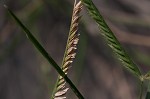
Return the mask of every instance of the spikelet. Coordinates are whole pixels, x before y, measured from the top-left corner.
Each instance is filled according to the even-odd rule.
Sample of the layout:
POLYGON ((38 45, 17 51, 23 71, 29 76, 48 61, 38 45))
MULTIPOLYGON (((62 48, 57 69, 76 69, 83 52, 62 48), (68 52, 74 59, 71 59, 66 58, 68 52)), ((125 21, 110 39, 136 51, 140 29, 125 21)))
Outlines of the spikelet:
POLYGON ((98 25, 99 29, 102 32, 98 32, 101 33, 103 35, 106 40, 108 45, 110 46, 113 51, 117 56, 117 57, 122 63, 125 68, 138 77, 142 78, 139 76, 141 76, 141 72, 137 65, 135 64, 129 56, 121 45, 119 41, 118 41, 116 37, 107 24, 101 14, 98 10, 96 6, 94 4, 92 0, 81 0, 86 7, 88 11, 90 16, 95 20, 98 25))
MULTIPOLYGON (((64 56, 62 63, 62 69, 66 75, 68 73, 68 69, 69 69, 76 55, 77 46, 79 39, 79 34, 77 33, 79 21, 80 18, 79 13, 80 13, 82 9, 82 4, 80 0, 77 4, 76 1, 76 0, 75 1, 73 11, 71 23, 69 34, 66 48, 64 56)), ((65 84, 66 84, 65 80, 60 76, 59 76, 57 84, 53 97, 53 99, 66 99, 66 96, 65 95, 69 88, 66 88, 65 84)))

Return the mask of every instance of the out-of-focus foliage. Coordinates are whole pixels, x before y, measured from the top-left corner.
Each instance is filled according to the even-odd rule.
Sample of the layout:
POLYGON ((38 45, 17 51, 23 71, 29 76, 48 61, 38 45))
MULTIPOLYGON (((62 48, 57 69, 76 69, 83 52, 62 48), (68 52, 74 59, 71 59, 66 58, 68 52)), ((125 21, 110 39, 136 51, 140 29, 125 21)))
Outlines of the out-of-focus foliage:
MULTIPOLYGON (((57 74, 54 69, 49 67, 48 63, 37 53, 29 42, 21 32, 22 32, 16 25, 12 20, 5 9, 0 5, 0 99, 49 99, 53 87, 56 80, 57 74)), ((101 42, 97 36, 98 29, 95 24, 88 16, 85 11, 83 11, 82 24, 79 31, 81 33, 79 42, 77 58, 69 74, 69 75, 83 93, 86 99, 137 99, 138 93, 138 88, 136 87, 137 83, 136 79, 129 73, 125 71, 120 68, 120 64, 112 57, 111 52, 107 47, 102 38, 101 42)), ((150 55, 149 49, 150 45, 150 17, 149 8, 150 2, 147 0, 143 1, 139 0, 93 0, 93 1, 101 12, 104 17, 109 24, 108 24, 115 34, 132 57, 135 62, 139 65, 143 72, 147 72, 150 68, 149 69, 150 61, 149 63, 150 55)), ((15 1, 7 0, 7 4, 21 19, 40 41, 44 45, 47 50, 57 62, 59 64, 61 64, 62 59, 69 30, 69 25, 71 20, 71 16, 73 5, 74 0, 17 0, 15 1)), ((72 99, 76 99, 75 95, 71 92, 67 95, 72 99)))

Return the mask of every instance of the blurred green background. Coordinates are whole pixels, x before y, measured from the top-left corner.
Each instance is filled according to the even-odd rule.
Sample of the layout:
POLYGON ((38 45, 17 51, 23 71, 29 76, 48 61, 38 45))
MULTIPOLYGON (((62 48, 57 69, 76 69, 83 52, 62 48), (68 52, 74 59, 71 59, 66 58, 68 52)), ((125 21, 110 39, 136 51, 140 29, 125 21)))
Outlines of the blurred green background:
MULTIPOLYGON (((57 73, 34 47, 31 43, 26 37, 24 33, 10 16, 6 10, 0 4, 0 99, 49 99, 51 95, 57 77, 57 73)), ((85 97, 85 99, 137 99, 139 92, 138 84, 138 80, 122 67, 120 63, 114 58, 114 55, 108 46, 101 35, 98 35, 98 30, 96 25, 91 19, 88 15, 84 7, 81 15, 82 15, 81 23, 79 28, 80 38, 78 49, 77 56, 70 70, 68 75, 78 88, 85 97)), ((141 69, 145 73, 150 70, 150 10, 150 1, 146 0, 93 0, 93 1, 101 12, 108 24, 119 40, 123 46, 130 55, 135 62, 141 69)), ((61 64, 69 30, 69 28, 74 0, 16 0, 14 1, 10 0, 6 0, 6 3, 11 10, 16 14, 41 43, 48 52, 55 60, 59 65, 61 64)), ((67 94, 68 98, 66 99, 78 99, 70 89, 67 94)))

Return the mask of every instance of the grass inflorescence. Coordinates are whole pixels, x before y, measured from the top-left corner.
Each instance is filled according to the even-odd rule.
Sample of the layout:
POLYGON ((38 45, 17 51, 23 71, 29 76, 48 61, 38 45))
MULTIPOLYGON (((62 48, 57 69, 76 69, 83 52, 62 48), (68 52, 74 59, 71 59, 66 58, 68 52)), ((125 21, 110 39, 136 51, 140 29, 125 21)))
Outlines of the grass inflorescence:
MULTIPOLYGON (((75 58, 76 54, 77 46, 79 39, 79 33, 76 31, 78 31, 78 27, 80 18, 80 13, 82 9, 82 4, 80 0, 77 4, 76 0, 75 1, 73 11, 72 18, 71 22, 70 29, 67 42, 65 51, 62 63, 62 66, 61 66, 64 73, 67 74, 68 72, 68 70, 73 62, 73 61, 75 58)), ((66 94, 69 88, 66 88, 65 86, 66 82, 63 78, 62 76, 58 76, 58 81, 57 79, 56 85, 54 89, 54 91, 52 95, 52 99, 62 99, 66 98, 66 94)))
POLYGON ((140 78, 141 74, 141 73, 137 65, 133 62, 129 56, 125 51, 117 39, 114 34, 106 23, 104 19, 94 4, 91 0, 80 0, 83 2, 87 9, 90 16, 95 20, 98 25, 99 29, 101 32, 101 33, 104 37, 108 43, 108 44, 114 52, 115 53, 116 53, 118 59, 122 62, 124 67, 130 71, 132 73, 140 78))
MULTIPOLYGON (((87 9, 89 14, 91 17, 97 24, 100 31, 99 33, 102 34, 105 39, 106 39, 107 43, 111 48, 116 55, 119 60, 121 61, 123 66, 134 75, 137 76, 140 81, 141 86, 140 99, 142 99, 143 85, 144 81, 147 80, 150 82, 150 72, 149 72, 144 75, 142 75, 141 71, 138 66, 134 63, 130 57, 121 45, 120 43, 105 21, 101 14, 96 7, 92 1, 93 0, 80 0, 77 4, 76 0, 75 0, 72 17, 69 33, 65 51, 61 66, 60 68, 58 64, 57 64, 44 48, 32 34, 12 11, 5 4, 5 0, 0 0, 0 3, 7 9, 9 13, 15 20, 25 33, 29 39, 38 50, 56 70, 58 73, 59 74, 57 82, 52 94, 52 99, 64 99, 66 98, 66 94, 69 88, 66 87, 66 83, 68 83, 70 87, 79 99, 84 99, 84 97, 82 95, 72 82, 68 77, 67 75, 68 71, 74 60, 76 55, 77 46, 79 39, 78 27, 80 18, 81 18, 80 13, 82 9, 82 3, 84 4, 87 9)), ((146 85, 149 86, 148 89, 146 99, 149 99, 150 93, 150 84, 146 85)))

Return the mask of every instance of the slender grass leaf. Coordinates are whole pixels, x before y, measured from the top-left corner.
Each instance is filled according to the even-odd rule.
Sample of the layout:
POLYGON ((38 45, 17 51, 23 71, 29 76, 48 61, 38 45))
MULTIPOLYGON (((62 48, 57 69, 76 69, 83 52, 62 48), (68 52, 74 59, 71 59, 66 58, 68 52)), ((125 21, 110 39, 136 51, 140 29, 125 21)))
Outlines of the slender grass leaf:
POLYGON ((82 95, 75 86, 72 82, 66 75, 62 70, 52 58, 50 55, 49 57, 49 55, 46 51, 42 46, 36 39, 32 34, 23 24, 11 10, 5 5, 3 6, 8 10, 9 14, 13 17, 20 27, 23 29, 27 36, 33 44, 38 50, 47 60, 56 70, 65 80, 69 85, 70 87, 79 99, 84 99, 84 97, 82 95))

